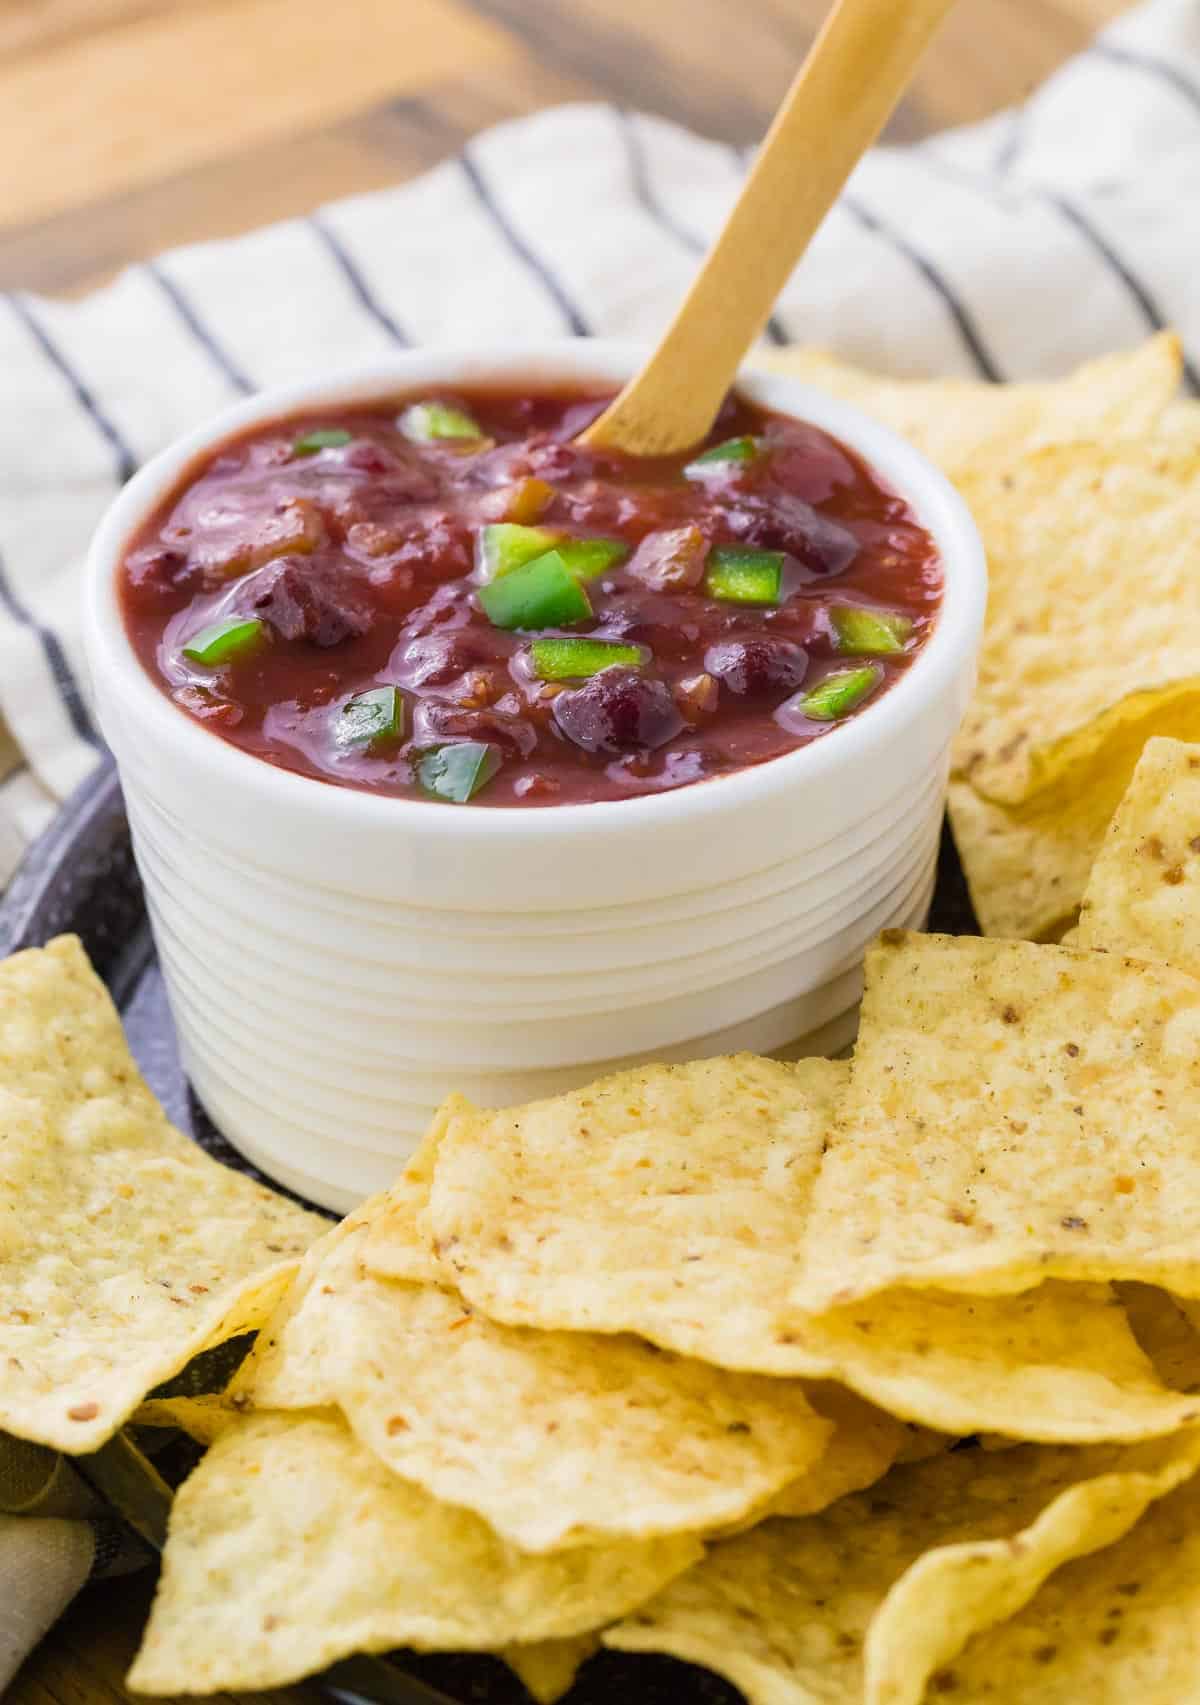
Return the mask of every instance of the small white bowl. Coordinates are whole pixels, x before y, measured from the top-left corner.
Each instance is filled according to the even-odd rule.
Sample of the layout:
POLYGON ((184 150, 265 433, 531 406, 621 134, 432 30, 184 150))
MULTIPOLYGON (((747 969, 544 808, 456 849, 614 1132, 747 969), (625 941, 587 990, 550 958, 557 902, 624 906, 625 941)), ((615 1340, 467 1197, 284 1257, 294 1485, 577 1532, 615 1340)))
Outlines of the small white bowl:
POLYGON ((854 449, 909 503, 940 549, 946 582, 936 626, 907 675, 851 721, 814 744, 751 769, 661 795, 540 809, 457 808, 340 788, 269 765, 204 729, 157 688, 130 647, 118 600, 118 569, 133 534, 199 457, 244 428, 303 410, 482 382, 622 383, 644 358, 639 348, 583 340, 538 348, 397 354, 363 369, 281 388, 234 407, 153 460, 124 488, 97 531, 89 561, 85 628, 100 724, 116 756, 185 1061, 200 1096, 228 1138, 275 1178, 340 1211, 392 1180, 441 1096, 454 1088, 492 1105, 552 1092, 639 1057, 682 1058, 746 1047, 762 1051, 834 1049, 850 1038, 865 944, 883 926, 921 921, 927 909, 951 742, 971 690, 987 590, 982 548, 968 513, 949 483, 912 448, 852 408, 781 376, 745 373, 739 387, 753 402, 815 423, 854 449))

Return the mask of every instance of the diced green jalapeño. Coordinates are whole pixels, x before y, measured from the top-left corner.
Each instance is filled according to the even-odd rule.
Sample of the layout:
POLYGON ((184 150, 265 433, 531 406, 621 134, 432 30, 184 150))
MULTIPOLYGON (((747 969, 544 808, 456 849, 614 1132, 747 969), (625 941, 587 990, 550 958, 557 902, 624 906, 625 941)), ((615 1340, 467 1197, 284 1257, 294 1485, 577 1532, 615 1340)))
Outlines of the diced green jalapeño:
POLYGON ((480 528, 477 541, 477 566, 481 580, 491 581, 507 574, 558 546, 558 535, 548 529, 513 523, 493 523, 480 528))
POLYGON ((350 431, 340 428, 319 428, 305 434, 296 440, 292 447, 293 455, 304 456, 315 454, 322 449, 340 447, 351 442, 353 436, 350 431))
POLYGON ((830 612, 839 651, 852 655, 885 655, 901 653, 913 627, 912 619, 897 612, 870 609, 859 606, 834 606, 830 612))
POLYGON ((359 693, 348 700, 339 713, 335 726, 335 741, 340 748, 370 747, 401 738, 404 727, 404 701, 398 689, 392 685, 384 685, 359 693))
POLYGON ((791 701, 791 707, 809 719, 819 721, 830 721, 840 719, 859 707, 876 689, 883 679, 883 670, 877 665, 866 665, 859 668, 835 671, 828 675, 811 690, 791 701))
POLYGON ((628 554, 629 548, 623 541, 603 538, 563 539, 556 547, 568 569, 579 579, 594 578, 619 562, 628 554))
POLYGON ((641 667, 645 663, 647 654, 644 648, 636 644, 582 637, 550 637, 534 641, 530 647, 534 674, 543 681, 558 681, 588 678, 611 666, 641 667))
POLYGON ((444 746, 426 754, 418 764, 418 778, 426 791, 438 797, 457 803, 466 803, 487 785, 501 767, 501 756, 497 747, 489 743, 463 742, 444 746))
POLYGON ((535 630, 568 626, 592 616, 590 601, 575 575, 571 573, 558 550, 552 550, 480 588, 477 595, 481 606, 491 622, 499 628, 535 630))
POLYGON ((745 550, 733 548, 717 548, 710 554, 704 584, 710 596, 728 602, 762 605, 776 605, 781 602, 784 555, 779 552, 745 550))
POLYGON ((759 440, 751 436, 740 436, 725 441, 712 447, 684 466, 684 476, 695 481, 718 477, 730 468, 730 464, 745 464, 754 460, 760 452, 759 440))
POLYGON ((258 649, 267 637, 267 623, 255 618, 229 617, 210 624, 192 637, 183 646, 183 656, 212 669, 241 660, 258 649))
POLYGON ((481 429, 471 415, 457 406, 437 401, 427 401, 412 404, 401 413, 397 423, 401 431, 411 440, 418 442, 434 442, 442 440, 480 440, 483 436, 481 429))

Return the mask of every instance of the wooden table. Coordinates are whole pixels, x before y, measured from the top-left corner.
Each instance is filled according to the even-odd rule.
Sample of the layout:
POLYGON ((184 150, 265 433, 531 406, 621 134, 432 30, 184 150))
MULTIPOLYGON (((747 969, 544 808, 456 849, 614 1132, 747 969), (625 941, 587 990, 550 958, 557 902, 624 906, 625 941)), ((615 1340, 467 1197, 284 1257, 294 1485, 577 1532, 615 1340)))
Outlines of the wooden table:
MULTIPOLYGON (((596 96, 652 110, 731 142, 759 137, 824 9, 824 0, 384 0, 4 0, 0 10, 0 261, 0 286, 77 293, 130 261, 176 243, 232 233, 309 209, 323 200, 395 182, 428 167, 485 125, 552 103, 596 96)), ((898 140, 974 119, 1023 96, 1121 8, 1121 0, 961 0, 890 130, 898 140)), ((12 1705, 100 1705, 129 1698, 121 1684, 146 1609, 150 1583, 137 1578, 90 1589, 29 1662, 8 1697, 12 1705)))
MULTIPOLYGON (((309 209, 320 201, 394 182, 429 166, 485 125, 553 102, 598 96, 653 110, 728 141, 750 142, 760 135, 823 11, 824 0, 412 0, 1 0, 0 22, 0 286, 75 293, 129 261, 182 241, 231 233, 309 209)), ((961 0, 891 128, 899 139, 978 117, 1024 95, 1121 7, 1121 0, 961 0)))

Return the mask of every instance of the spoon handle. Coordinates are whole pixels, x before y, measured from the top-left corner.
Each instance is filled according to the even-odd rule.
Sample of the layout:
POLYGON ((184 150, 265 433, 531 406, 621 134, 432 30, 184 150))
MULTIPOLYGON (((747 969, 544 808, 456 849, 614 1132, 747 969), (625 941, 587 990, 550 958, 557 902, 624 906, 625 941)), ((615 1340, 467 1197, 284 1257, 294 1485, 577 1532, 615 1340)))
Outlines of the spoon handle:
POLYGON ((837 0, 774 120, 735 205, 656 351, 610 406, 581 436, 582 443, 642 456, 676 453, 691 447, 707 433, 748 347, 761 331, 780 292, 861 155, 873 142, 907 85, 923 50, 955 0, 837 0))

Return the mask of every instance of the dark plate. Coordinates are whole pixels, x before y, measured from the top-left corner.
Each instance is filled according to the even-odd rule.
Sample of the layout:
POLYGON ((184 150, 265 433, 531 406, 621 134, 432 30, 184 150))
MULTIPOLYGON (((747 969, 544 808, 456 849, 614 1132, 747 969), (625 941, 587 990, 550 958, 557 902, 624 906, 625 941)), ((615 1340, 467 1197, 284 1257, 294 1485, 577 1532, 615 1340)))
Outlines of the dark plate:
MULTIPOLYGON (((32 846, 0 906, 0 958, 63 933, 78 933, 121 1012, 133 1055, 174 1122, 216 1159, 253 1176, 262 1176, 223 1139, 190 1089, 180 1064, 176 1036, 150 931, 115 768, 106 762, 76 793, 50 829, 32 846)), ((741 1696, 709 1673, 666 1659, 604 1654, 590 1661, 568 1699, 574 1705, 703 1705, 727 1705, 741 1696)), ((467 1657, 404 1657, 397 1659, 403 1670, 442 1691, 425 1696, 468 1705, 525 1705, 526 1693, 499 1661, 467 1657)), ((974 933, 978 930, 949 833, 943 839, 930 928, 953 933, 974 933)), ((349 1687, 338 1689, 342 1698, 353 1697, 349 1687)))

